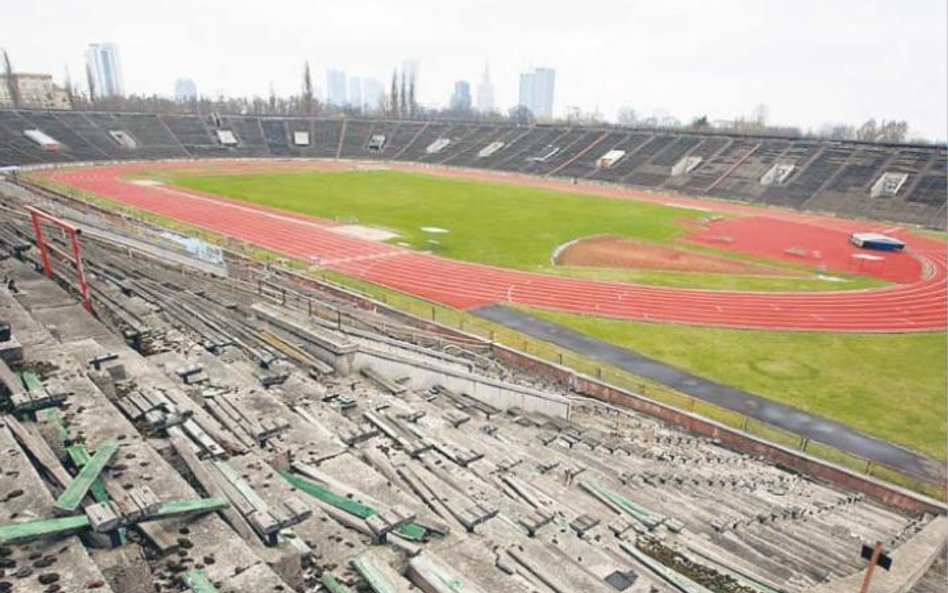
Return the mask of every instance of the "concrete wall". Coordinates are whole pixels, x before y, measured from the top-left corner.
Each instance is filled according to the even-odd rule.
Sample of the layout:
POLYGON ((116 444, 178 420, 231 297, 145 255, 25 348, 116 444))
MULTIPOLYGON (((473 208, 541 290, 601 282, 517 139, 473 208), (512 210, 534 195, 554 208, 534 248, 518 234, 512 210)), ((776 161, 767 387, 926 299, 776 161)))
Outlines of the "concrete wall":
POLYGON ((417 390, 423 390, 437 385, 441 385, 453 391, 466 394, 478 400, 504 410, 514 407, 518 407, 529 412, 539 412, 555 418, 569 419, 571 403, 569 399, 492 379, 464 371, 440 363, 424 362, 403 357, 385 351, 363 346, 357 352, 354 362, 354 369, 359 370, 369 366, 384 376, 392 380, 409 377, 408 385, 417 390))

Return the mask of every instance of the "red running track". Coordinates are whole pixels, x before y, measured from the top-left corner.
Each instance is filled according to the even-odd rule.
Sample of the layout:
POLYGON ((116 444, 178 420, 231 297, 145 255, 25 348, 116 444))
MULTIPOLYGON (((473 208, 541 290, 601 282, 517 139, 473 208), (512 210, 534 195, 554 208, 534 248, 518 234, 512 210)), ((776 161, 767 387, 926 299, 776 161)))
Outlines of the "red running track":
MULTIPOLYGON (((340 272, 455 307, 470 308, 499 302, 629 319, 739 328, 826 331, 880 331, 887 332, 944 331, 948 325, 948 289, 945 242, 904 234, 912 251, 879 275, 901 281, 895 286, 869 290, 826 292, 746 292, 667 288, 551 276, 452 260, 341 234, 333 222, 170 187, 143 185, 119 179, 120 175, 143 169, 154 170, 160 167, 209 167, 208 162, 194 165, 149 163, 101 166, 44 173, 51 179, 150 212, 318 264, 340 272)), ((728 242, 715 245, 752 253, 756 250, 789 260, 800 254, 772 251, 773 226, 791 225, 796 231, 811 229, 801 251, 818 251, 830 269, 841 271, 851 262, 851 248, 841 248, 852 230, 886 230, 897 235, 903 231, 872 224, 678 197, 659 197, 621 190, 590 189, 589 193, 698 206, 752 216, 745 228, 763 228, 755 240, 744 237, 731 218, 723 229, 730 234, 728 242)), ((552 181, 477 173, 480 177, 551 186, 552 181)), ((691 240, 714 241, 698 232, 691 240)), ((583 187, 563 186, 571 191, 584 191, 583 187)))

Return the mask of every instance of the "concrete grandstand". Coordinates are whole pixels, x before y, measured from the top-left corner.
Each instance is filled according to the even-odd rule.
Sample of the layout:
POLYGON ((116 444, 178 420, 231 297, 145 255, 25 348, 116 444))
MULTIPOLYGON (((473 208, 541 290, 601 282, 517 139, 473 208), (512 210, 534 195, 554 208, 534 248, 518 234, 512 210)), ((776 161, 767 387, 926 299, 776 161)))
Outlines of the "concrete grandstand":
POLYGON ((126 113, 22 111, 1 111, 0 116, 0 166, 87 161, 225 157, 338 158, 407 161, 457 167, 469 167, 575 179, 593 183, 615 184, 849 216, 913 224, 942 229, 946 228, 946 147, 821 141, 813 139, 722 135, 681 131, 551 126, 518 127, 509 124, 326 118, 173 115, 126 113), (31 140, 24 132, 38 130, 59 144, 55 150, 31 140), (610 155, 607 166, 603 166, 604 155, 610 155))

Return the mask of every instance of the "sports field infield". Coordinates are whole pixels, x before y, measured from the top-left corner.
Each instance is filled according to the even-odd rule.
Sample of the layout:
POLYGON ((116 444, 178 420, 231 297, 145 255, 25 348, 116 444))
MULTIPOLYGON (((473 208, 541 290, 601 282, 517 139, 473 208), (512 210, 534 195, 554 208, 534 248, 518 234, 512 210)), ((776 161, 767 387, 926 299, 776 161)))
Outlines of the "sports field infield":
MULTIPOLYGON (((601 235, 627 237, 658 244, 674 244, 676 248, 707 252, 711 249, 674 240, 685 235, 689 223, 713 215, 708 212, 624 199, 601 197, 498 183, 447 178, 415 173, 376 170, 370 171, 285 171, 269 174, 214 175, 177 175, 167 179, 172 185, 331 220, 387 229, 400 235, 391 241, 450 258, 514 269, 548 272, 583 278, 625 281, 663 286, 748 290, 851 290, 885 285, 881 280, 857 275, 838 275, 830 282, 807 270, 796 266, 800 278, 726 274, 670 273, 658 270, 645 270, 559 267, 551 265, 551 257, 557 247, 580 238, 601 235), (431 233, 421 229, 433 227, 447 232, 431 233)), ((724 250, 713 250, 715 255, 732 258, 752 259, 724 250)), ((767 262, 776 267, 793 268, 785 262, 767 262)))

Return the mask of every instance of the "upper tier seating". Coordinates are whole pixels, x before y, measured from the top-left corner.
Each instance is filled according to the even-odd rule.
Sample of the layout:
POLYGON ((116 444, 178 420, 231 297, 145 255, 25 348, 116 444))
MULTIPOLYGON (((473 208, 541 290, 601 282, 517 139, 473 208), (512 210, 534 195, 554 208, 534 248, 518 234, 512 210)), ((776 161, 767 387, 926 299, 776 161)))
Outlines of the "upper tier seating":
POLYGON ((521 126, 500 123, 399 121, 379 119, 347 118, 166 115, 124 113, 0 110, 0 166, 135 159, 215 157, 286 157, 394 160, 480 168, 654 188, 687 194, 946 228, 946 150, 944 146, 887 145, 805 139, 703 134, 689 131, 609 129, 555 125, 521 126), (903 181, 894 193, 871 190, 886 173, 903 181), (40 146, 23 133, 34 129, 54 140, 58 147, 40 146), (789 167, 789 173, 777 183, 760 181, 775 166, 789 167), (597 160, 610 151, 621 151, 622 156, 608 167, 597 167, 597 160), (234 133, 236 145, 223 145, 218 136, 219 129, 234 133), (294 133, 304 132, 310 142, 298 146, 294 133), (123 146, 115 137, 124 135, 135 142, 123 146), (437 151, 427 150, 438 139, 443 139, 437 151), (483 150, 493 144, 494 152, 483 150))

